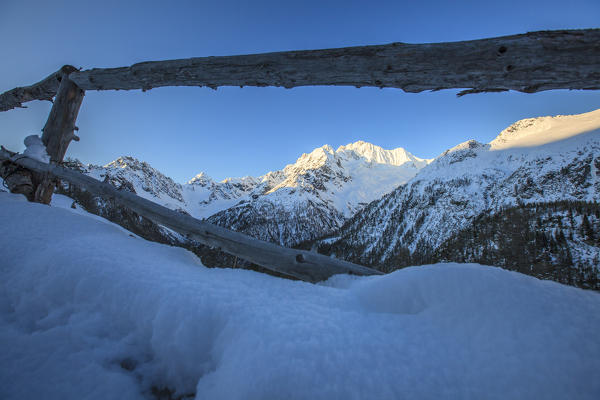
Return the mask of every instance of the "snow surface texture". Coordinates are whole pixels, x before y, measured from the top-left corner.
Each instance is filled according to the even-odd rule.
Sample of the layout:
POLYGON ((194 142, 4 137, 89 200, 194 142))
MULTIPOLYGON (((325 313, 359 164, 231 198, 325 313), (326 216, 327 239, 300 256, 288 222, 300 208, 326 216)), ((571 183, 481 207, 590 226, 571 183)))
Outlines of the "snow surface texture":
POLYGON ((25 138, 24 141, 26 148, 24 152, 24 155, 44 163, 49 163, 51 157, 46 153, 46 148, 41 139, 38 135, 30 135, 25 138))
POLYGON ((66 209, 28 203, 20 196, 0 192, 0 399, 148 399, 151 387, 170 387, 177 396, 195 393, 197 399, 531 399, 600 399, 600 295, 490 267, 450 264, 404 269, 382 277, 337 276, 320 285, 284 280, 245 270, 204 268, 190 252, 131 237, 118 228, 66 209))

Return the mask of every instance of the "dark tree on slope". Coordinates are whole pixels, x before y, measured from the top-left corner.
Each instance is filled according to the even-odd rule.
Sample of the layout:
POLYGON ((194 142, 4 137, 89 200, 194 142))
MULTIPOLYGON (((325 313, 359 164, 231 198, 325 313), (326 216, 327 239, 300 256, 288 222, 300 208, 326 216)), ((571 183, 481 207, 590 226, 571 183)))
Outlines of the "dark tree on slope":
POLYGON ((550 203, 536 203, 503 209, 491 216, 481 215, 476 218, 472 227, 459 232, 442 244, 432 255, 431 262, 445 261, 470 262, 499 266, 503 268, 520 272, 543 279, 549 279, 579 287, 600 290, 599 281, 599 265, 594 261, 600 253, 599 239, 600 221, 595 215, 599 212, 599 204, 575 201, 562 201, 550 203), (585 249, 592 253, 586 257, 585 249), (579 254, 574 256, 574 250, 579 254), (594 215, 593 219, 588 215, 594 215))
MULTIPOLYGON (((389 225, 382 234, 381 244, 370 248, 366 247, 361 227, 376 225, 369 208, 379 208, 381 204, 372 204, 345 224, 338 232, 343 232, 343 237, 336 241, 316 241, 319 252, 373 267, 385 272, 409 266, 443 262, 471 262, 496 266, 534 276, 580 287, 600 290, 600 204, 579 201, 566 201, 526 204, 521 201, 516 207, 503 208, 492 214, 484 213, 476 217, 468 228, 458 231, 436 249, 422 239, 417 242, 413 252, 408 247, 415 239, 412 229, 408 229, 401 240, 394 242, 397 232, 405 232, 399 215, 392 216, 398 223, 389 225)), ((304 244, 308 249, 316 243, 304 244)))

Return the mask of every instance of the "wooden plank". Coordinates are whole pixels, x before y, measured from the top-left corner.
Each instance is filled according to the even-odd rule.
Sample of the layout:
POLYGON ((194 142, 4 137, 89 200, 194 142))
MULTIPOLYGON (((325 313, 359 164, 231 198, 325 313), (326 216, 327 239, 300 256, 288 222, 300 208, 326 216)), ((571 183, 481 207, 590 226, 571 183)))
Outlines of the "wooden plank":
POLYGON ((16 164, 39 173, 47 173, 81 187, 93 194, 111 198, 117 203, 153 221, 190 237, 204 244, 221 250, 271 270, 295 277, 308 282, 316 282, 324 280, 336 274, 378 275, 382 272, 370 268, 307 251, 287 248, 271 243, 259 240, 194 218, 164 207, 126 191, 118 191, 112 186, 74 171, 52 164, 45 164, 21 155, 13 156, 4 149, 0 149, 0 161, 10 160, 16 164))
MULTIPOLYGON (((407 92, 448 89, 468 89, 458 94, 512 90, 529 93, 557 89, 600 89, 600 29, 544 31, 486 39, 446 43, 418 44, 393 43, 385 45, 363 46, 319 50, 293 51, 248 55, 196 58, 145 62, 119 68, 99 68, 74 72, 69 76, 82 90, 115 90, 148 89, 166 86, 204 86, 214 88, 221 86, 277 86, 289 88, 304 86, 324 85, 391 88, 399 88, 407 92)), ((47 99, 53 87, 47 85, 38 91, 35 84, 27 88, 17 88, 0 95, 0 111, 22 106, 24 102, 36 99, 47 99)))
MULTIPOLYGON (((70 141, 80 139, 73 133, 77 128, 75 124, 85 93, 74 82, 69 79, 69 73, 63 68, 57 93, 53 105, 46 123, 43 129, 42 141, 46 147, 46 150, 52 162, 62 162, 70 141)), ((34 201, 46 204, 50 203, 55 186, 54 180, 42 174, 37 176, 34 188, 34 201)))

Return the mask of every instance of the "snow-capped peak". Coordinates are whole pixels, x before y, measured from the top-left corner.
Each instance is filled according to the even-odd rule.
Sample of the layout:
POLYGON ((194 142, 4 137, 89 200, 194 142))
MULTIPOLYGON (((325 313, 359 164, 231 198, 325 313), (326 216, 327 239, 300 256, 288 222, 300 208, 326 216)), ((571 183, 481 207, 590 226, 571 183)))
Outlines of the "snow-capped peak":
POLYGON ((104 168, 111 169, 127 169, 138 170, 144 167, 148 169, 152 168, 150 165, 135 158, 131 156, 122 156, 118 158, 103 166, 104 168))
POLYGON ((242 187, 246 187, 248 191, 249 190, 254 187, 260 182, 260 178, 258 178, 251 176, 241 177, 237 178, 229 177, 225 179, 220 182, 222 184, 242 187))
POLYGON ((502 131, 490 144, 490 150, 498 150, 517 147, 526 147, 537 146, 561 140, 587 132, 600 129, 600 109, 591 112, 575 115, 565 115, 549 116, 525 119, 518 121, 502 131))
POLYGON ((89 175, 101 181, 116 183, 116 187, 123 187, 124 185, 140 196, 150 199, 154 201, 158 198, 162 204, 172 205, 173 201, 183 203, 182 192, 182 186, 152 167, 150 164, 130 156, 123 156, 101 167, 93 165, 87 165, 89 175))
POLYGON ((489 145, 487 145, 472 139, 461 143, 445 151, 441 154, 441 156, 445 156, 451 153, 452 153, 463 150, 474 149, 483 148, 489 145))
POLYGON ((327 160, 333 156, 334 152, 333 148, 329 145, 325 145, 317 148, 309 153, 303 153, 297 160, 295 164, 288 165, 288 167, 295 166, 302 167, 306 169, 312 169, 317 168, 323 165, 327 160))
POLYGON ((201 172, 187 182, 189 183, 187 184, 194 185, 207 186, 214 182, 213 179, 204 172, 201 172))
POLYGON ((359 141, 341 146, 336 150, 336 154, 340 154, 353 152, 361 157, 365 158, 369 162, 399 166, 411 162, 420 167, 421 167, 427 164, 432 160, 418 158, 407 151, 402 147, 390 150, 383 149, 383 148, 364 141, 359 141))

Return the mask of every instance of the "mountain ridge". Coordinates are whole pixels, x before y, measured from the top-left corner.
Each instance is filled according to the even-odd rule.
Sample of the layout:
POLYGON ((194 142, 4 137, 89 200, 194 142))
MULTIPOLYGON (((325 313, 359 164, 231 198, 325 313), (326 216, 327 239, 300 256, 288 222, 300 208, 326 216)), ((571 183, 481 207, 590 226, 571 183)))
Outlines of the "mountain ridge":
POLYGON ((337 228, 360 208, 413 177, 419 170, 432 160, 418 158, 402 148, 390 150, 360 140, 334 150, 330 145, 325 145, 303 154, 293 163, 286 165, 282 170, 272 171, 257 177, 228 178, 218 182, 201 172, 184 184, 177 183, 146 163, 126 155, 102 166, 80 165, 80 170, 95 178, 124 188, 167 207, 185 212, 197 218, 206 218, 214 223, 251 234, 265 240, 274 240, 283 245, 290 245, 325 234, 337 228), (260 216, 266 213, 267 218, 260 216), (251 215, 254 222, 249 221, 251 215))

